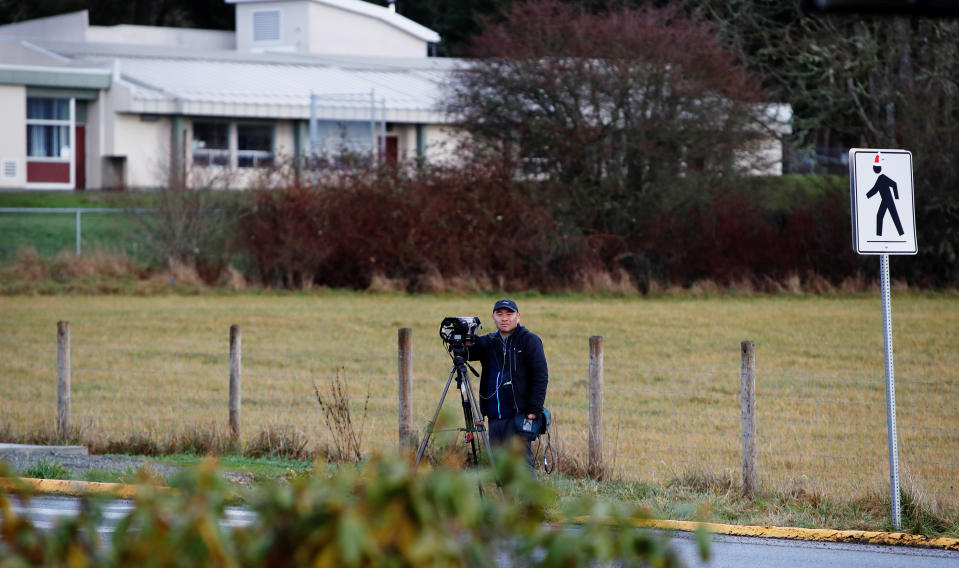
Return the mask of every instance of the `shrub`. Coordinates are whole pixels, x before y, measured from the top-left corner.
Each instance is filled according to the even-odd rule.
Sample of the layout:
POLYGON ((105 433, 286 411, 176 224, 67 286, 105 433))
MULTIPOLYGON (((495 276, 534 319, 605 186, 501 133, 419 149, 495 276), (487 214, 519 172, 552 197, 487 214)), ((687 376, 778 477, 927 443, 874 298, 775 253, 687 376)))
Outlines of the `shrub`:
MULTIPOLYGON (((334 475, 301 476, 245 495, 255 516, 250 526, 229 528, 224 525, 226 507, 233 493, 211 460, 170 480, 175 491, 161 491, 146 484, 139 487, 132 510, 117 523, 111 547, 100 542, 101 502, 85 498, 76 517, 43 532, 11 508, 7 493, 0 493, 0 543, 5 565, 94 566, 488 566, 493 558, 508 558, 518 565, 571 567, 604 564, 679 566, 681 561, 663 536, 637 530, 632 523, 640 510, 620 503, 596 504, 585 500, 551 514, 556 504, 555 492, 535 480, 520 455, 497 458, 498 468, 465 472, 439 467, 416 474, 405 460, 383 459, 360 465, 341 466, 334 475), (500 489, 481 496, 476 486, 496 487, 492 482, 499 481, 500 489), (562 523, 578 523, 579 530, 569 531, 562 523)), ((21 501, 29 499, 29 492, 14 479, 9 490, 21 501)), ((0 477, 7 474, 0 463, 0 477)))
POLYGON ((244 201, 246 197, 244 193, 207 190, 196 190, 171 188, 158 193, 152 213, 140 216, 157 258, 171 265, 176 264, 184 265, 196 271, 205 283, 215 283, 228 265, 235 248, 234 242, 240 215, 245 210, 244 201))
POLYGON ((444 277, 462 282, 490 282, 502 286, 507 284, 494 278, 509 279, 510 288, 522 288, 555 279, 548 266, 558 243, 549 213, 522 185, 507 177, 504 171, 486 164, 457 168, 432 168, 421 170, 380 169, 348 173, 325 179, 319 187, 309 188, 294 185, 283 189, 259 191, 244 223, 242 239, 263 281, 289 287, 301 287, 312 283, 365 289, 374 283, 403 281, 411 291, 432 290, 444 277))
POLYGON ((722 285, 740 284, 749 278, 760 287, 768 287, 764 279, 784 283, 797 274, 810 280, 821 276, 834 286, 857 273, 859 262, 850 245, 848 204, 833 192, 794 204, 785 210, 766 209, 758 197, 746 193, 717 190, 703 203, 692 204, 664 213, 647 230, 643 247, 659 256, 668 281, 688 285, 698 280, 710 279, 722 285))

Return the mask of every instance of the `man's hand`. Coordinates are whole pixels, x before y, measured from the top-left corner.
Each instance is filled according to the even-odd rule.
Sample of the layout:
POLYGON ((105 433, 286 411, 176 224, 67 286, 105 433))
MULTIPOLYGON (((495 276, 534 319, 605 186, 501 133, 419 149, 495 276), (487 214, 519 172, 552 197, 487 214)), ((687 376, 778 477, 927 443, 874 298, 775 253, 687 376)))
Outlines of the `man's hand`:
POLYGON ((528 414, 528 418, 532 420, 535 419, 536 419, 537 416, 538 415, 530 413, 532 414, 528 414))

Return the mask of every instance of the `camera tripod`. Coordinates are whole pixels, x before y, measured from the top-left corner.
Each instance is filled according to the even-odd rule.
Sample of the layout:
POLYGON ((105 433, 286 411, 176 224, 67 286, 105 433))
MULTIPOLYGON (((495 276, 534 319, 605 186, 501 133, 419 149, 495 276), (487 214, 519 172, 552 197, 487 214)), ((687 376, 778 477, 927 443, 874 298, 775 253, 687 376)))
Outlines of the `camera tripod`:
POLYGON ((476 438, 480 438, 491 466, 493 463, 493 457, 486 428, 479 410, 467 372, 467 368, 478 376, 475 370, 467 364, 464 356, 466 349, 461 346, 452 346, 449 351, 453 359, 453 366, 446 384, 432 419, 428 424, 422 441, 418 450, 414 464, 414 468, 418 466, 427 447, 452 381, 456 378, 456 386, 460 393, 465 422, 465 427, 458 430, 465 432, 464 437, 465 441, 468 446, 467 457, 467 466, 474 467, 479 464, 479 450, 476 438))

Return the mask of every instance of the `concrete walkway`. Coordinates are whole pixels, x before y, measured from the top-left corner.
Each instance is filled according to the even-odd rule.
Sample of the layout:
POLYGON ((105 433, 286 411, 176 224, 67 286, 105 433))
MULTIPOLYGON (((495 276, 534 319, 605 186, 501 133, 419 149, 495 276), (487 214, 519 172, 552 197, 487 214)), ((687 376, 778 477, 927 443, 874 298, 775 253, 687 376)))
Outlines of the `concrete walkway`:
POLYGON ((89 455, 88 449, 84 446, 53 446, 35 445, 0 443, 0 461, 4 461, 16 470, 22 470, 27 464, 31 464, 41 459, 56 460, 89 455))

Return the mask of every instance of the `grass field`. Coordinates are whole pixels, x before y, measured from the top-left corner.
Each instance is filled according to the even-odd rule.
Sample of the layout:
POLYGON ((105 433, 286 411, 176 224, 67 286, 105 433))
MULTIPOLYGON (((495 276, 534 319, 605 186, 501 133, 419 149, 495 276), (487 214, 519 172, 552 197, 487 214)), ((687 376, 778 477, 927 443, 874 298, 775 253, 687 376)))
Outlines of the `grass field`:
MULTIPOLYGON (((76 248, 76 215, 72 213, 0 213, 0 265, 12 260, 19 249, 27 247, 33 248, 42 256, 51 257, 62 251, 74 252, 76 248)), ((143 222, 134 215, 113 213, 82 213, 81 218, 81 248, 86 251, 97 248, 124 252, 133 259, 142 261, 150 259, 151 253, 142 245, 145 241, 140 234, 143 230, 143 222)), ((148 205, 149 195, 142 194, 136 195, 102 192, 0 192, 0 208, 126 208, 148 205)))
MULTIPOLYGON (((739 342, 748 338, 757 344, 760 474, 766 487, 846 495, 875 490, 888 483, 881 305, 877 295, 810 297, 803 296, 609 298, 519 295, 524 324, 543 337, 552 373, 547 403, 556 418, 554 443, 570 460, 586 460, 588 336, 605 336, 605 453, 615 476, 659 484, 683 472, 725 473, 738 471, 740 461, 739 342)), ((56 411, 56 321, 72 322, 73 420, 90 439, 121 438, 135 432, 155 436, 183 428, 212 426, 226 430, 229 325, 240 324, 243 336, 243 435, 247 440, 269 425, 293 425, 319 447, 330 440, 315 398, 313 385, 324 391, 333 377, 344 379, 351 389, 354 420, 361 421, 366 451, 386 450, 396 443, 396 352, 398 327, 414 329, 414 423, 422 428, 435 406, 451 367, 435 330, 446 315, 478 315, 488 323, 492 297, 388 295, 328 291, 308 293, 148 297, 24 296, 0 297, 0 425, 15 435, 54 428, 56 411), (369 393, 369 411, 361 410, 369 393)), ((893 295, 897 398, 903 482, 936 503, 959 505, 959 372, 959 297, 955 295, 905 293, 893 295)), ((446 406, 455 424, 458 402, 453 391, 446 406)))

